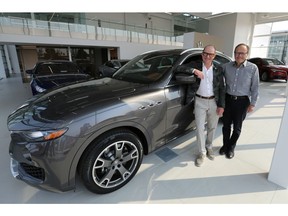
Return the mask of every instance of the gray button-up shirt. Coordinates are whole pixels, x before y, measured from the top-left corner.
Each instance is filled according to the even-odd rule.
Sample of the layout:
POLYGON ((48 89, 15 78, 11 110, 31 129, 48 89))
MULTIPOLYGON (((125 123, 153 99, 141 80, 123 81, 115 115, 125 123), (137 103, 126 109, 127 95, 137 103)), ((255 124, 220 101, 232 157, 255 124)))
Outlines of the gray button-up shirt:
POLYGON ((259 76, 258 67, 254 64, 246 60, 240 67, 237 67, 236 62, 234 61, 223 65, 224 74, 226 83, 226 93, 237 96, 249 96, 250 100, 250 104, 255 106, 257 101, 259 92, 258 93, 259 83, 259 76))

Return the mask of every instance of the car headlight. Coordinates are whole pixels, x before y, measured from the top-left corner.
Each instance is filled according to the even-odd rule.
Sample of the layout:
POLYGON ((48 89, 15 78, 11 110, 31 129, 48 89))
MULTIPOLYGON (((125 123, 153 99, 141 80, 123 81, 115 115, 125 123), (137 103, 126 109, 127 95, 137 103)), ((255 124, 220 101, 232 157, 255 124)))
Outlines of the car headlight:
POLYGON ((30 131, 20 132, 30 141, 47 141, 55 139, 60 137, 67 132, 68 128, 63 128, 61 129, 56 130, 38 131, 30 131))
POLYGON ((272 72, 277 72, 286 73, 286 71, 278 69, 271 69, 272 72))
POLYGON ((35 87, 36 91, 40 93, 45 91, 47 90, 37 85, 35 85, 35 87))

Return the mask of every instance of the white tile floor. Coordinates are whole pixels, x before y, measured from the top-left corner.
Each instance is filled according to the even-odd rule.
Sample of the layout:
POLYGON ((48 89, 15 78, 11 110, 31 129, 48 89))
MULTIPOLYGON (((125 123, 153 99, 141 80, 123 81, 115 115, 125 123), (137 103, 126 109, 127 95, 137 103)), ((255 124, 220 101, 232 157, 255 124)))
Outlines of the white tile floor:
POLYGON ((230 160, 217 154, 222 142, 221 123, 219 123, 215 139, 214 146, 217 155, 214 161, 206 160, 202 167, 195 167, 194 162, 196 150, 196 139, 193 133, 171 143, 167 147, 179 155, 168 162, 164 162, 154 153, 144 157, 143 163, 137 175, 123 188, 110 194, 102 195, 93 194, 88 191, 79 183, 76 190, 64 193, 56 193, 39 190, 13 178, 10 173, 8 148, 10 140, 9 133, 6 126, 6 120, 9 113, 15 108, 31 96, 29 84, 23 84, 19 76, 0 80, 0 138, 1 142, 0 149, 0 179, 0 204, 70 204, 74 203, 85 204, 191 204, 288 204, 288 190, 277 185, 267 180, 283 112, 286 100, 285 93, 286 83, 279 81, 260 83, 260 99, 256 110, 247 116, 243 127, 243 131, 237 145, 234 158, 230 160))

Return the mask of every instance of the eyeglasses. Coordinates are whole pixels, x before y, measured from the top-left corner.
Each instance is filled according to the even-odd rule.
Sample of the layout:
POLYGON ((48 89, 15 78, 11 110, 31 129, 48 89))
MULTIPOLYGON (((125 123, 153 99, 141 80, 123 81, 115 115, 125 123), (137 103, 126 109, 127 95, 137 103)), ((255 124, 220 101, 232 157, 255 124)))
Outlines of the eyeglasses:
POLYGON ((209 56, 210 57, 214 57, 216 55, 213 53, 202 52, 203 56, 208 57, 209 56))
POLYGON ((247 53, 241 52, 234 52, 235 56, 242 56, 247 55, 247 53))

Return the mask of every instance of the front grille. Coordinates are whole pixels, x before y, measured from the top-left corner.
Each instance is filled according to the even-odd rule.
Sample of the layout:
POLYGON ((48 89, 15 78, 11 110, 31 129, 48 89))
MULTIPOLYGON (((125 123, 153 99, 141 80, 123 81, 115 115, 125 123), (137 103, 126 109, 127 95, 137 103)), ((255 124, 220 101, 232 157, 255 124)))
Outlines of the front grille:
POLYGON ((24 163, 20 163, 21 168, 28 174, 33 177, 42 181, 44 181, 45 177, 45 174, 44 169, 37 167, 24 163))

